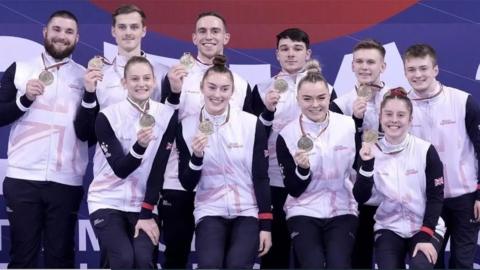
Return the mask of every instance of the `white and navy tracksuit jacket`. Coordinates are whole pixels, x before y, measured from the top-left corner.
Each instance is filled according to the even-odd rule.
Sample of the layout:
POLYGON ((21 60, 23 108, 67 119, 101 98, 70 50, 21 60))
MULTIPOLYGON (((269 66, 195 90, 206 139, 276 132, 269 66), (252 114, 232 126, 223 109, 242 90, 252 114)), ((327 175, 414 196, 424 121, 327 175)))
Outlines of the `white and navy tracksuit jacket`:
POLYGON ((375 215, 375 231, 383 229, 391 230, 403 238, 418 237, 420 242, 427 242, 434 234, 443 205, 443 190, 444 182, 441 161, 435 149, 430 143, 412 135, 408 134, 400 145, 399 152, 389 154, 379 150, 395 147, 388 143, 385 138, 381 139, 377 146, 372 146, 375 158, 368 161, 362 161, 353 193, 360 204, 366 202, 372 194, 372 188, 375 187, 375 195, 380 203, 375 215))
MULTIPOLYGON (((200 90, 200 84, 204 74, 210 66, 209 66, 196 61, 194 67, 189 71, 188 76, 184 78, 180 98, 180 104, 178 105, 179 115, 179 119, 181 120, 191 115, 198 115, 204 103, 204 97, 200 90)), ((250 100, 251 92, 249 84, 245 80, 235 73, 233 73, 234 77, 234 91, 230 101, 232 108, 239 108, 249 112, 250 109, 250 100)), ((163 187, 164 189, 175 190, 185 190, 179 182, 178 173, 178 153, 176 144, 175 142, 167 167, 163 187)), ((171 95, 171 91, 168 79, 165 79, 165 83, 162 91, 162 103, 171 95)), ((171 103, 169 99, 167 103, 171 103)))
POLYGON ((302 123, 304 130, 314 138, 314 148, 309 153, 310 169, 304 169, 297 166, 293 157, 298 149, 297 142, 302 135, 299 118, 289 123, 280 133, 277 139, 277 153, 278 161, 283 172, 285 186, 289 194, 284 207, 287 218, 300 215, 318 218, 329 218, 347 214, 358 215, 357 204, 352 193, 353 185, 351 177, 356 149, 355 144, 355 135, 356 131, 354 121, 349 117, 329 111, 329 120, 322 123, 316 123, 303 116, 302 123), (323 128, 327 128, 319 137, 315 138, 323 128))
MULTIPOLYGON (((83 177, 88 161, 88 147, 87 142, 78 139, 75 132, 74 120, 83 95, 83 76, 85 69, 69 57, 59 62, 68 62, 56 68, 48 69, 54 76, 53 84, 45 87, 44 93, 36 97, 34 103, 25 97, 27 80, 36 79, 45 68, 41 55, 27 61, 19 61, 11 65, 6 71, 2 80, 0 100, 6 103, 0 107, 0 125, 6 125, 12 123, 8 145, 8 165, 6 175, 8 177, 36 181, 50 181, 72 186, 81 186, 83 177)), ((43 53, 46 67, 57 63, 49 54, 43 53)))
MULTIPOLYGON (((419 137, 432 143, 435 147, 444 165, 445 191, 445 198, 454 198, 465 194, 474 192, 478 190, 478 173, 479 165, 478 156, 480 152, 480 111, 472 96, 467 93, 457 89, 439 84, 442 89, 439 95, 429 99, 420 99, 412 90, 409 96, 413 104, 413 119, 411 129, 411 133, 419 137)), ((478 195, 476 199, 480 199, 478 195)))
MULTIPOLYGON (((90 214, 100 209, 113 209, 128 212, 140 212, 144 198, 148 178, 162 178, 175 135, 178 120, 177 113, 170 107, 151 100, 149 114, 155 117, 156 123, 153 129, 155 137, 145 149, 137 141, 138 123, 142 113, 125 99, 102 110, 96 121, 96 132, 101 153, 96 153, 94 161, 94 178, 89 188, 88 197, 88 205, 90 214)), ((151 207, 145 207, 153 211, 154 202, 151 207)))
POLYGON ((203 117, 213 122, 215 131, 208 138, 208 144, 204 152, 204 158, 197 157, 192 153, 191 144, 193 138, 198 131, 199 119, 199 114, 189 116, 182 121, 182 127, 177 137, 177 144, 180 152, 179 177, 182 184, 188 192, 196 189, 194 217, 197 224, 204 216, 221 216, 227 218, 233 218, 239 216, 251 216, 259 219, 261 230, 270 230, 270 224, 272 217, 270 209, 270 197, 267 170, 268 163, 265 128, 255 116, 232 106, 223 115, 217 116, 210 115, 203 110, 203 117))
MULTIPOLYGON (((305 71, 296 75, 288 76, 281 76, 288 84, 288 90, 280 95, 280 99, 274 113, 269 112, 264 105, 266 95, 273 87, 275 77, 263 83, 261 83, 255 86, 252 92, 252 109, 255 114, 260 116, 261 121, 267 126, 271 126, 271 132, 268 138, 269 160, 269 169, 270 185, 277 187, 284 187, 284 186, 280 169, 277 159, 276 142, 279 132, 291 121, 298 118, 300 114, 300 109, 296 98, 298 89, 298 84, 302 78, 306 75, 305 71)), ((335 92, 332 86, 328 85, 332 101, 335 97, 335 92)))

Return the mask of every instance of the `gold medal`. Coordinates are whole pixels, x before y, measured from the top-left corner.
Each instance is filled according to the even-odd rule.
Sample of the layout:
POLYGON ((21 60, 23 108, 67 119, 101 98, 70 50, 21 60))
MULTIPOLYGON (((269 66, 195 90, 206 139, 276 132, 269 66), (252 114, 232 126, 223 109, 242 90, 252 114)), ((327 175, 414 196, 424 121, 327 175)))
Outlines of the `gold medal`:
POLYGON ((297 145, 297 147, 301 150, 307 151, 307 152, 312 150, 314 145, 313 140, 308 137, 304 135, 298 140, 297 145))
POLYGON ((283 93, 287 91, 288 89, 288 82, 283 79, 276 79, 274 82, 274 89, 278 90, 279 93, 283 93))
POLYGON ((203 134, 208 135, 209 135, 213 134, 214 130, 214 126, 212 122, 208 120, 206 120, 201 122, 200 123, 198 128, 203 134))
POLYGON ((95 57, 89 60, 88 65, 88 69, 93 70, 102 70, 104 65, 102 58, 95 56, 95 57))
POLYGON ((362 137, 362 141, 368 143, 376 143, 378 140, 378 132, 377 132, 374 130, 367 130, 363 132, 362 137))
POLYGON ((188 52, 184 52, 182 56, 179 60, 181 65, 186 66, 184 67, 189 70, 194 67, 195 61, 195 60, 192 55, 188 52))
POLYGON ((54 80, 54 74, 47 70, 43 70, 39 75, 38 79, 46 86, 48 86, 52 84, 54 80))
POLYGON ((153 117, 153 115, 146 113, 144 113, 140 119, 139 123, 141 128, 147 128, 155 126, 155 117, 153 117))
POLYGON ((363 84, 358 88, 357 95, 358 97, 362 97, 368 99, 366 100, 370 100, 372 96, 372 90, 370 86, 365 84, 363 84))

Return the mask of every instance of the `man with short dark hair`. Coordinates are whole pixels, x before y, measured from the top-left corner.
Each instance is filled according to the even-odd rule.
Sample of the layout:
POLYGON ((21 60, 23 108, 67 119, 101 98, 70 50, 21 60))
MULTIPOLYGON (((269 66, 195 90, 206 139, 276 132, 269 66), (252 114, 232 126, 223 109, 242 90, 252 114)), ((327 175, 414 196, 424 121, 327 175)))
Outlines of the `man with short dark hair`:
POLYGON ((40 251, 44 250, 44 268, 74 268, 74 236, 77 219, 77 214, 83 194, 82 179, 88 160, 88 142, 79 140, 76 136, 73 122, 77 109, 81 102, 83 84, 81 76, 84 72, 84 68, 72 60, 71 55, 79 39, 77 18, 70 12, 63 10, 52 13, 43 31, 45 51, 41 55, 26 61, 17 61, 7 69, 1 81, 0 96, 0 126, 12 124, 9 138, 8 161, 6 176, 3 186, 7 214, 10 224, 11 247, 9 268, 37 268, 40 251))
MULTIPOLYGON (((276 57, 281 67, 281 72, 270 79, 255 86, 252 92, 252 109, 266 127, 272 128, 268 139, 269 157, 269 172, 273 219, 272 226, 272 240, 274 244, 268 253, 262 257, 261 268, 290 268, 290 235, 287 226, 286 217, 283 207, 288 194, 284 186, 281 169, 277 160, 276 145, 278 134, 288 123, 299 117, 300 109, 297 103, 297 92, 298 82, 307 75, 306 65, 311 56, 310 42, 308 34, 299 28, 288 28, 277 34, 276 57), (284 88, 279 90, 276 84, 280 81, 285 82, 284 88)), ((335 92, 332 87, 328 85, 331 98, 335 99, 335 92)))

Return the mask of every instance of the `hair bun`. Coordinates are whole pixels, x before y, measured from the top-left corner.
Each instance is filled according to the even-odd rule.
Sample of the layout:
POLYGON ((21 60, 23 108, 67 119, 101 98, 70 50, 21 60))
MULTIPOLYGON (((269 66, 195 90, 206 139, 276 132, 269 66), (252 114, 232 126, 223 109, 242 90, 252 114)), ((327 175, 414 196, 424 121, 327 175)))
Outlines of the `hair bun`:
POLYGON ((227 61, 227 57, 224 55, 216 55, 213 60, 213 62, 212 60, 214 66, 225 67, 227 61))
POLYGON ((315 59, 310 59, 312 60, 308 60, 305 65, 305 69, 307 73, 317 73, 321 74, 322 73, 322 69, 321 69, 319 61, 315 59))

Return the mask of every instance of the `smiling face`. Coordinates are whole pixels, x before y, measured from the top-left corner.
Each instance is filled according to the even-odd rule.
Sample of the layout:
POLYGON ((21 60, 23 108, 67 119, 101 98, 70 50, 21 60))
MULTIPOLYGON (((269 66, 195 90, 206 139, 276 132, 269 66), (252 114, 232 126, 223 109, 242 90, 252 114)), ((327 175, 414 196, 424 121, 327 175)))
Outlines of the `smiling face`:
POLYGON ((201 90, 204 96, 205 108, 208 113, 212 115, 221 115, 226 109, 233 94, 233 81, 229 73, 221 73, 213 71, 210 71, 203 81, 202 80, 201 90))
POLYGON ((230 34, 226 32, 226 28, 221 19, 215 16, 205 16, 197 20, 195 31, 192 35, 193 43, 197 46, 198 52, 198 57, 202 62, 210 64, 215 55, 223 54, 224 47, 228 42, 230 38, 230 34))
POLYGON ((403 100, 399 98, 393 98, 383 101, 380 116, 380 123, 385 135, 387 141, 393 144, 398 144, 402 142, 408 132, 411 124, 412 118, 411 108, 407 105, 407 101, 403 100))
POLYGON ((439 72, 438 65, 434 64, 434 61, 430 55, 426 55, 425 57, 410 57, 405 59, 404 64, 405 75, 411 86, 416 92, 421 94, 433 92, 435 89, 436 83, 436 78, 439 72))
POLYGON ((139 104, 143 104, 151 95, 154 89, 155 85, 155 78, 151 66, 147 63, 133 63, 126 66, 125 74, 125 78, 122 79, 122 83, 124 87, 128 91, 128 95, 135 103, 139 104))
POLYGON ((111 28, 112 35, 115 39, 118 46, 119 54, 129 54, 133 52, 139 54, 141 49, 141 39, 145 36, 146 32, 146 28, 143 24, 141 15, 137 12, 130 12, 132 13, 116 15, 115 20, 115 25, 111 28))
POLYGON ((330 96, 329 91, 324 81, 311 82, 307 81, 301 84, 299 88, 297 97, 297 101, 302 113, 310 120, 316 122, 321 122, 325 120, 329 108, 330 96))
POLYGON ((294 74, 298 72, 305 67, 306 61, 310 59, 311 54, 311 50, 307 48, 306 43, 299 41, 294 41, 289 38, 279 40, 278 47, 276 51, 276 57, 282 68, 282 71, 286 72, 290 74, 294 74))
POLYGON ((376 49, 371 48, 369 49, 359 49, 353 52, 352 69, 356 77, 359 84, 369 84, 371 83, 376 84, 380 84, 380 74, 383 73, 386 67, 382 54, 376 49))
POLYGON ((74 50, 79 38, 78 32, 78 28, 77 23, 73 20, 69 18, 59 17, 53 17, 43 31, 44 41, 44 46, 47 52, 54 58, 60 60, 71 55, 74 50))

